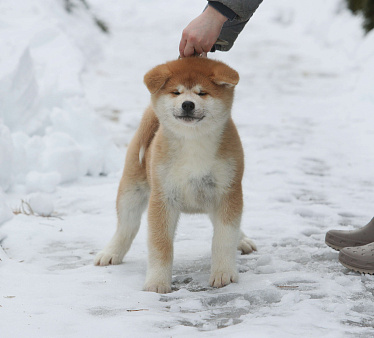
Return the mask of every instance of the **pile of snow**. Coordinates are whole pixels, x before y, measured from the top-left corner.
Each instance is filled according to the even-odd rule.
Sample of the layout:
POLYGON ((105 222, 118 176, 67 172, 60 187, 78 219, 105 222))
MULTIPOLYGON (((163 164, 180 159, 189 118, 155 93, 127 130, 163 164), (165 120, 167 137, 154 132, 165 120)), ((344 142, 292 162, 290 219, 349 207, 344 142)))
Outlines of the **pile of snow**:
POLYGON ((47 217, 53 216, 52 215, 54 211, 54 204, 53 202, 47 195, 39 193, 34 193, 29 196, 29 200, 27 203, 29 206, 31 212, 37 215, 47 217))
POLYGON ((58 184, 75 180, 80 176, 107 174, 120 168, 122 158, 99 119, 85 98, 80 77, 83 70, 94 56, 100 56, 101 44, 105 37, 87 14, 81 9, 69 14, 65 9, 62 1, 29 1, 16 0, 3 2, 0 6, 0 103, 0 187, 3 191, 16 190, 53 192, 58 184))

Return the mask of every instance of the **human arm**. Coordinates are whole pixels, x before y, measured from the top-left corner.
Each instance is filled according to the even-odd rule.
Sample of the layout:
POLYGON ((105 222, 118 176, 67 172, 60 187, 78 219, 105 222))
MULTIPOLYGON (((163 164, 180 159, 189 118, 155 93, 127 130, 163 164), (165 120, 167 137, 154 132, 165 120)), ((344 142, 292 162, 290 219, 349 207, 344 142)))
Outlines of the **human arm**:
POLYGON ((179 47, 180 55, 182 57, 193 55, 195 52, 199 54, 217 50, 228 51, 234 43, 237 37, 260 4, 263 0, 219 0, 215 1, 208 1, 208 5, 203 12, 186 27, 183 32, 179 47), (215 44, 218 38, 227 42, 226 46, 215 44))

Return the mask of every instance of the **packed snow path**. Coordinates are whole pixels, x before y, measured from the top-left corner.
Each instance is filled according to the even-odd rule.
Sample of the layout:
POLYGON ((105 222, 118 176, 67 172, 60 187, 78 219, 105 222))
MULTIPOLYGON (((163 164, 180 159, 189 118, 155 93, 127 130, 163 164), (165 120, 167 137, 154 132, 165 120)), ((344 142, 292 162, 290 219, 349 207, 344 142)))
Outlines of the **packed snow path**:
MULTIPOLYGON (((215 336, 246 337, 355 336, 370 337, 374 335, 374 277, 350 272, 338 263, 338 253, 324 245, 324 236, 328 229, 353 229, 365 225, 373 215, 374 188, 374 117, 373 80, 367 73, 374 70, 373 60, 368 58, 374 51, 374 34, 361 38, 358 21, 343 10, 338 13, 338 2, 333 0, 321 15, 324 1, 278 1, 266 0, 255 15, 231 52, 211 56, 225 61, 239 72, 241 79, 236 91, 233 115, 241 136, 246 156, 246 168, 244 181, 245 207, 241 228, 257 243, 258 252, 245 256, 237 255, 240 274, 239 282, 217 290, 208 286, 212 228, 207 216, 183 216, 176 235, 172 294, 161 295, 141 291, 145 276, 147 255, 145 217, 132 247, 120 266, 93 267, 93 256, 105 245, 114 232, 116 221, 114 206, 120 171, 107 176, 85 177, 57 187, 57 191, 48 195, 54 206, 52 217, 18 214, 0 228, 3 239, 0 250, 0 316, 2 337, 116 337, 215 336)), ((181 30, 201 9, 200 1, 188 1, 183 8, 174 1, 148 2, 145 6, 134 0, 122 8, 113 0, 102 3, 92 0, 95 9, 112 22, 113 35, 102 43, 104 50, 101 58, 88 63, 82 76, 85 95, 108 129, 117 145, 123 146, 129 141, 150 98, 142 83, 142 77, 147 70, 157 64, 176 57, 181 30), (143 23, 134 33, 137 20, 143 23), (124 20, 126 10, 133 11, 124 20)), ((8 204, 21 212, 21 199, 27 200, 28 195, 14 191, 7 193, 8 204)))

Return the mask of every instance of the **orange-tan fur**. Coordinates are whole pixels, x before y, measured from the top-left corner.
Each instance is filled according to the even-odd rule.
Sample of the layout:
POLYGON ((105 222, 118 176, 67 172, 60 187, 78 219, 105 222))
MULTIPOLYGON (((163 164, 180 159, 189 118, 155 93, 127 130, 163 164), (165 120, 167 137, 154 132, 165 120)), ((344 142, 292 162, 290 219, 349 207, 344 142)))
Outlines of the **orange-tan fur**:
POLYGON ((181 213, 208 213, 211 219, 214 227, 212 251, 212 267, 210 284, 215 287, 221 287, 237 280, 238 276, 235 261, 235 253, 238 248, 244 254, 256 249, 255 244, 240 231, 240 225, 243 203, 241 182, 244 169, 243 150, 238 133, 231 117, 231 109, 235 85, 240 81, 237 72, 223 63, 204 58, 193 57, 169 62, 154 68, 145 75, 144 81, 151 94, 151 105, 144 114, 139 127, 128 148, 124 170, 118 191, 117 202, 117 211, 118 221, 117 230, 109 244, 95 258, 95 265, 119 264, 128 250, 139 228, 141 215, 148 204, 148 238, 149 256, 145 290, 162 293, 171 292, 171 281, 174 233, 181 213))

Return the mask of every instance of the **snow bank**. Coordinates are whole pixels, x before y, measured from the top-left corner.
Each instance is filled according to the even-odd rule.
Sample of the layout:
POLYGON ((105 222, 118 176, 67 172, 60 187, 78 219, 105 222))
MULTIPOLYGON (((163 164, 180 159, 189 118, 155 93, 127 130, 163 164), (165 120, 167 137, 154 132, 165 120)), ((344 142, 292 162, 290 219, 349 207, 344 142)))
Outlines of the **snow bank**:
POLYGON ((63 3, 52 1, 46 2, 41 0, 29 2, 17 0, 3 2, 0 6, 0 49, 3 53, 0 57, 0 164, 0 187, 5 191, 25 188, 27 192, 39 191, 53 192, 58 184, 75 180, 80 176, 107 174, 120 168, 121 157, 106 131, 85 98, 80 78, 82 72, 94 55, 100 55, 101 32, 83 11, 68 14, 63 7, 63 3))

